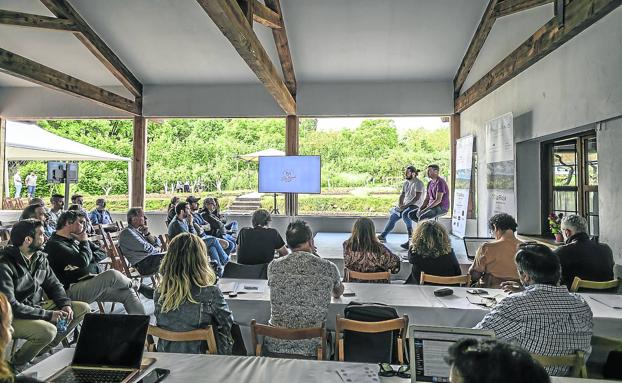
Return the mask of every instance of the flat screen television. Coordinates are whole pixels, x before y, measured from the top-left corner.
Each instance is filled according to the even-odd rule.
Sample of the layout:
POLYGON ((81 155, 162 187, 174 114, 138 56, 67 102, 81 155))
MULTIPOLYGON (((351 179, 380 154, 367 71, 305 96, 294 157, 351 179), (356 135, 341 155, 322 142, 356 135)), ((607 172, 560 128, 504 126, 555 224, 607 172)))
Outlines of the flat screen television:
POLYGON ((316 194, 321 193, 321 165, 320 156, 267 156, 263 157, 259 157, 258 183, 258 188, 260 193, 293 193, 316 194))
MULTIPOLYGON (((67 165, 63 162, 47 162, 47 183, 65 183, 65 166, 67 165)), ((69 163, 69 183, 78 183, 78 163, 69 163)))

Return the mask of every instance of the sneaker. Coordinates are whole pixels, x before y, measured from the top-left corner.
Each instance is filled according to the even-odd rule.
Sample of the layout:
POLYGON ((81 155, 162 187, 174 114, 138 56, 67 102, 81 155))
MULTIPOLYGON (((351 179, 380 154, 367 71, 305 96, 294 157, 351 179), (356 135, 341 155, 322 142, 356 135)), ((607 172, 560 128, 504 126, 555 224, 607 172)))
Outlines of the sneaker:
POLYGON ((409 241, 406 242, 400 245, 400 247, 406 250, 410 249, 409 248, 409 244, 410 245, 409 241))
POLYGON ((386 243, 386 237, 381 234, 377 236, 378 240, 382 243, 386 243))

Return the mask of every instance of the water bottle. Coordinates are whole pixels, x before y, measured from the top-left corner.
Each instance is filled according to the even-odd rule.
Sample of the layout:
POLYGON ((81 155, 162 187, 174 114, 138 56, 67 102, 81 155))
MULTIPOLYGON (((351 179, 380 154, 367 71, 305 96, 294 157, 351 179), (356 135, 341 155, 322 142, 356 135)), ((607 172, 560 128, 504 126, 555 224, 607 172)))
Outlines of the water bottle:
POLYGON ((57 321, 56 325, 58 333, 64 333, 67 331, 68 323, 67 319, 63 318, 59 318, 57 321))

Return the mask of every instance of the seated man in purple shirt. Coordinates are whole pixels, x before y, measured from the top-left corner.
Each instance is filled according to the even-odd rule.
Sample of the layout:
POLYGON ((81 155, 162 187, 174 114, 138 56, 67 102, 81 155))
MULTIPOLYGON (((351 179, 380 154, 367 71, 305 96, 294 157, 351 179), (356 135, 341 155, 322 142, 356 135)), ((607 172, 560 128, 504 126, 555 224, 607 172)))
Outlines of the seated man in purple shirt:
POLYGON ((427 173, 430 180, 427 187, 427 191, 425 199, 420 208, 416 211, 410 213, 410 218, 414 221, 418 222, 422 220, 432 219, 436 217, 445 215, 448 212, 450 203, 449 200, 449 189, 445 180, 439 176, 439 171, 440 169, 438 165, 432 164, 427 167, 427 173))

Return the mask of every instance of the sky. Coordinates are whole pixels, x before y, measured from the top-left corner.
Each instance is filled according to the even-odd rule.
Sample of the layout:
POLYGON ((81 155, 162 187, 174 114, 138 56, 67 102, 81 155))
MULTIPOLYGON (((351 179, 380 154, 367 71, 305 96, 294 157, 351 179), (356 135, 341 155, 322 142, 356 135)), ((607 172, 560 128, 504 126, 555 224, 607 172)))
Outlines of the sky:
MULTIPOLYGON (((410 129, 416 129, 421 127, 428 130, 435 130, 441 128, 449 128, 449 121, 445 123, 441 121, 441 117, 382 117, 383 118, 391 118, 395 123, 398 133, 402 133, 410 129)), ((379 117, 361 117, 351 118, 346 117, 342 118, 318 118, 317 130, 322 131, 334 131, 346 128, 353 129, 359 126, 362 121, 368 119, 379 119, 379 117)))

